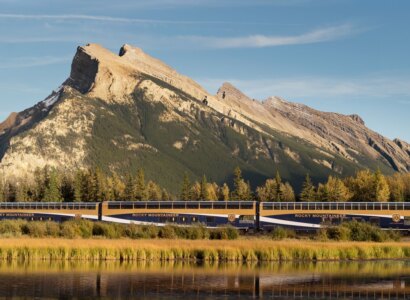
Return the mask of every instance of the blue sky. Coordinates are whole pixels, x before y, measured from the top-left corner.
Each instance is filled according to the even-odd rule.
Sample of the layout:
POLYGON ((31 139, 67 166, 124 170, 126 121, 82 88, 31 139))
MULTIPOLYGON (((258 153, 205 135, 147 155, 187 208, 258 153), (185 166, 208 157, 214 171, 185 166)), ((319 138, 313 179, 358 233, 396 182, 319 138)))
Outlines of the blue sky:
POLYGON ((320 110, 361 115, 369 127, 391 138, 397 137, 410 141, 410 1, 404 0, 251 0, 141 0, 137 1, 77 0, 0 0, 0 119, 5 119, 11 111, 20 111, 43 99, 68 77, 71 61, 77 46, 92 42, 101 44, 117 53, 124 42, 138 46, 172 66, 180 72, 193 78, 214 94, 223 81, 232 82, 251 97, 262 100, 275 94, 288 100, 303 103, 320 110))

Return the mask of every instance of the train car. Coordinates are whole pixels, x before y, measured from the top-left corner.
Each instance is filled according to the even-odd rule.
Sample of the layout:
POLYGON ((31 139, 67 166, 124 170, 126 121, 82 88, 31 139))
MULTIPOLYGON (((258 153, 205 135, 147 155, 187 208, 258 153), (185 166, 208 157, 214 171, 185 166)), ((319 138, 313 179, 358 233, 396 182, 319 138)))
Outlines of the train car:
POLYGON ((277 202, 273 203, 261 202, 260 207, 259 218, 261 230, 270 230, 277 226, 288 227, 297 230, 316 230, 322 227, 333 225, 337 225, 345 221, 359 221, 368 222, 377 226, 383 229, 406 230, 410 230, 410 203, 396 202, 385 203, 375 202, 277 202))
POLYGON ((0 220, 11 219, 23 219, 33 221, 53 221, 60 222, 76 218, 82 218, 92 220, 99 220, 99 203, 76 203, 60 202, 56 203, 46 202, 5 202, 0 204, 0 220))
POLYGON ((207 227, 216 227, 226 225, 230 225, 240 229, 251 229, 255 228, 256 217, 255 212, 257 208, 255 202, 242 201, 238 202, 232 201, 227 202, 223 201, 214 202, 210 201, 166 201, 162 202, 156 201, 151 201, 147 202, 102 202, 102 220, 110 222, 142 224, 151 224, 161 226, 168 224, 188 225, 201 224, 207 227))

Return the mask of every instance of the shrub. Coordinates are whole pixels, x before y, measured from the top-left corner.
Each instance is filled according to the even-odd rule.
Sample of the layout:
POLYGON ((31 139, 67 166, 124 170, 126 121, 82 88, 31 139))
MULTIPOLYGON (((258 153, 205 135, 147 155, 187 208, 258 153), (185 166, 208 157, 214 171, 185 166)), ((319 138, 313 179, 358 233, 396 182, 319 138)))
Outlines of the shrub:
POLYGON ((318 230, 316 234, 315 239, 319 240, 320 241, 327 241, 329 239, 327 230, 326 228, 322 228, 318 230))
POLYGON ((221 240, 233 240, 238 238, 239 237, 239 233, 237 229, 233 227, 229 226, 227 227, 222 227, 211 230, 210 235, 210 239, 221 240))
POLYGON ((12 237, 20 236, 22 233, 23 228, 27 222, 23 220, 3 220, 1 221, 0 222, 0 235, 5 236, 14 236, 12 237))
POLYGON ((81 235, 81 233, 78 227, 71 221, 67 221, 61 224, 61 233, 60 233, 62 237, 71 239, 80 237, 81 235))
POLYGON ((47 234, 47 227, 46 222, 40 221, 33 221, 31 222, 27 222, 24 227, 23 231, 27 234, 32 237, 45 237, 47 234))
POLYGON ((92 233, 95 236, 103 236, 110 239, 119 238, 123 236, 125 232, 123 228, 123 225, 120 224, 110 223, 97 222, 93 224, 92 233))
POLYGON ((144 234, 142 231, 142 230, 141 226, 134 224, 128 224, 124 229, 124 236, 133 239, 139 239, 144 238, 144 234))
POLYGON ((165 225, 159 229, 159 234, 158 234, 160 238, 169 239, 173 239, 177 238, 177 235, 174 229, 174 226, 170 225, 165 225))
POLYGON ((143 225, 142 230, 144 238, 157 238, 159 233, 159 228, 157 226, 153 225, 143 225))
POLYGON ((343 226, 337 226, 335 227, 331 227, 327 228, 327 237, 332 240, 342 241, 346 241, 350 239, 351 231, 349 227, 343 226))
POLYGON ((80 237, 87 238, 92 237, 92 233, 94 223, 91 221, 81 219, 79 220, 72 220, 64 222, 61 225, 61 236, 68 238, 76 238, 80 237))
POLYGON ((46 229, 46 235, 52 237, 56 237, 60 236, 60 225, 58 223, 50 221, 49 221, 45 223, 46 229))
POLYGON ((275 227, 271 234, 272 239, 276 240, 280 240, 288 238, 296 238, 296 234, 294 230, 278 226, 279 227, 275 227))
POLYGON ((339 240, 362 241, 368 241, 381 242, 389 240, 393 240, 396 241, 400 240, 400 233, 392 231, 385 231, 380 228, 368 223, 364 222, 350 221, 352 222, 345 222, 338 226, 330 227, 319 230, 317 237, 323 240, 324 236, 332 240, 339 240))

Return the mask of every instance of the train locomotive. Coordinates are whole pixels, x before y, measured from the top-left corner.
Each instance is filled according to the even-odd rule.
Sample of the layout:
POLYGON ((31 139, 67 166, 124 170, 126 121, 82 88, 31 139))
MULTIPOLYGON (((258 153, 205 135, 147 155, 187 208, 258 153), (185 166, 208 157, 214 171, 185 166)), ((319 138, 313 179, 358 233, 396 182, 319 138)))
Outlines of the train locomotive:
POLYGON ((381 203, 377 202, 268 202, 246 201, 137 201, 133 202, 117 201, 109 202, 95 202, 89 203, 67 202, 50 203, 44 202, 26 202, 0 203, 0 220, 9 219, 23 219, 35 221, 55 221, 60 222, 72 219, 79 218, 97 221, 134 224, 163 226, 167 224, 186 226, 200 224, 210 228, 229 225, 241 230, 269 231, 278 226, 307 231, 317 230, 323 227, 334 226, 346 221, 353 221, 368 222, 383 229, 404 230, 410 230, 410 203, 398 202, 381 203))

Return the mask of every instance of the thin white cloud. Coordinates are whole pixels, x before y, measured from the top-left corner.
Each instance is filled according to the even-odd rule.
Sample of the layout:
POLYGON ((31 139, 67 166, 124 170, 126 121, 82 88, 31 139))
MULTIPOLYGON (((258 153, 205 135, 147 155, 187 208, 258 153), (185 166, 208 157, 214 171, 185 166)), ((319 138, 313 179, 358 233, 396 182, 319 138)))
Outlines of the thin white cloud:
MULTIPOLYGON (((141 24, 164 24, 168 25, 173 24, 178 25, 201 24, 238 24, 237 22, 221 21, 207 21, 175 20, 151 19, 129 18, 106 16, 91 15, 81 14, 8 14, 0 13, 0 19, 23 20, 32 20, 43 21, 47 20, 52 21, 92 21, 105 22, 118 23, 141 24)), ((265 22, 240 22, 240 24, 268 24, 265 22)))
POLYGON ((338 26, 328 27, 322 28, 298 35, 288 36, 278 36, 256 35, 241 37, 217 37, 195 36, 185 36, 179 38, 182 40, 186 40, 196 44, 200 44, 209 48, 255 48, 270 47, 290 45, 308 44, 324 42, 335 40, 355 34, 361 31, 351 24, 345 24, 338 26))
POLYGON ((222 82, 226 81, 230 82, 251 97, 259 99, 264 99, 270 96, 280 96, 290 100, 319 99, 333 100, 348 99, 352 99, 356 100, 363 99, 397 99, 398 104, 405 102, 410 103, 410 77, 398 76, 388 76, 384 77, 378 76, 370 76, 358 78, 338 78, 308 77, 250 80, 226 79, 199 79, 198 81, 205 87, 211 91, 216 91, 222 82))
POLYGON ((0 59, 0 69, 4 69, 23 68, 43 66, 50 65, 59 64, 68 62, 73 58, 71 57, 56 57, 47 56, 43 57, 23 57, 10 59, 6 61, 1 61, 0 59))

